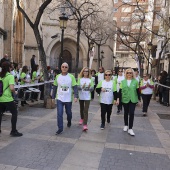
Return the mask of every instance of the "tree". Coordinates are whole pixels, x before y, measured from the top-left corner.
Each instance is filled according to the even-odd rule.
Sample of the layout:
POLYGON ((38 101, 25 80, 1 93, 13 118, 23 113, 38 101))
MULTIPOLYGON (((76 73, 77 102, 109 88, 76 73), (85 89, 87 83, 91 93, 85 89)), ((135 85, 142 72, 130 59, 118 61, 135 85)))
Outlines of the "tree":
POLYGON ((71 14, 69 18, 71 20, 76 20, 77 22, 77 36, 76 49, 77 47, 76 53, 76 57, 75 74, 76 79, 78 75, 79 55, 80 47, 79 49, 80 40, 81 30, 82 24, 87 18, 93 15, 96 15, 101 11, 97 2, 95 2, 91 0, 86 0, 76 1, 74 2, 70 0, 66 0, 66 2, 68 5, 68 7, 67 8, 71 10, 71 14))
POLYGON ((146 8, 146 3, 142 3, 138 0, 136 0, 132 2, 128 2, 122 1, 122 2, 118 4, 117 9, 122 8, 122 10, 125 10, 129 8, 131 9, 131 12, 123 13, 121 17, 121 22, 124 22, 124 26, 120 27, 119 23, 115 25, 117 29, 117 38, 116 40, 118 45, 120 45, 125 49, 124 51, 130 50, 129 51, 129 53, 136 54, 138 57, 139 62, 139 66, 141 66, 141 62, 142 60, 141 53, 145 57, 147 61, 149 61, 149 57, 147 54, 147 43, 151 41, 151 33, 152 19, 147 19, 152 15, 152 11, 146 10, 149 8, 146 8))
MULTIPOLYGON (((17 7, 18 9, 22 14, 29 24, 32 29, 34 33, 35 37, 38 47, 38 49, 41 61, 43 71, 44 81, 48 81, 49 80, 48 76, 47 67, 46 58, 46 54, 43 46, 43 42, 40 34, 39 25, 41 18, 44 12, 44 11, 48 5, 53 1, 51 0, 44 0, 40 6, 38 11, 34 22, 31 21, 31 19, 25 11, 21 6, 21 4, 20 6, 21 0, 16 0, 17 7)), ((47 98, 49 97, 50 91, 50 84, 48 83, 45 84, 44 92, 45 102, 44 104, 46 105, 47 98)))

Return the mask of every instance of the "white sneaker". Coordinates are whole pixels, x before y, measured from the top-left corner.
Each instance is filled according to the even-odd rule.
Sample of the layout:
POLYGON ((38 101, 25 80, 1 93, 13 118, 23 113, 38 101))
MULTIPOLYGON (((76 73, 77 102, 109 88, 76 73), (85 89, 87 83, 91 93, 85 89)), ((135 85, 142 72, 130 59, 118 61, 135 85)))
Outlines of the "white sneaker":
POLYGON ((128 129, 128 126, 124 126, 123 130, 125 133, 128 129))
POLYGON ((129 129, 128 132, 131 136, 135 136, 135 134, 132 129, 129 129))

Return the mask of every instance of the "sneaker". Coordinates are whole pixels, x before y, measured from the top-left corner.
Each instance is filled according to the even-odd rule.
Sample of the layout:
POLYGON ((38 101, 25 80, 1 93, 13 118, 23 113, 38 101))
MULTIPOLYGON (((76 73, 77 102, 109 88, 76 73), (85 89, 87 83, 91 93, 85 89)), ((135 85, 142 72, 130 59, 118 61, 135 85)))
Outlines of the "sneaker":
POLYGON ((11 130, 10 136, 15 137, 19 137, 23 136, 23 134, 18 132, 17 130, 13 132, 11 130))
POLYGON ((63 130, 59 129, 56 133, 56 135, 62 134, 63 130))
POLYGON ((98 93, 97 96, 100 96, 98 93))
POLYGON ((128 132, 131 136, 135 136, 135 134, 132 129, 129 129, 128 132))
POLYGON ((143 117, 146 117, 147 116, 146 112, 143 112, 143 117))
POLYGON ((105 127, 105 125, 101 124, 100 128, 102 131, 105 127))
POLYGON ((125 133, 128 129, 128 126, 124 126, 123 130, 125 133))
POLYGON ((79 124, 80 125, 84 124, 83 123, 83 119, 80 119, 79 124))
POLYGON ((68 121, 67 126, 68 127, 70 128, 71 126, 71 121, 68 121))
POLYGON ((84 131, 88 130, 87 125, 84 125, 83 127, 83 131, 84 131))

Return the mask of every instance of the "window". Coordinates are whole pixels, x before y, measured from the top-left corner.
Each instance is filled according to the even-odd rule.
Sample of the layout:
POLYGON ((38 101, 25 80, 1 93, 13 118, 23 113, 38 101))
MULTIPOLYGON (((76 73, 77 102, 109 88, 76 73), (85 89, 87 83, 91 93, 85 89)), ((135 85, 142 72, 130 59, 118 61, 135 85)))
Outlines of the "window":
POLYGON ((118 12, 118 9, 117 8, 113 8, 113 12, 118 12))
POLYGON ((122 43, 120 46, 119 44, 119 49, 124 49, 125 50, 129 48, 124 45, 122 43))
POLYGON ((130 29, 130 27, 126 26, 121 26, 121 31, 129 31, 130 29))
POLYGON ((132 0, 123 0, 124 3, 132 2, 132 0))
POLYGON ((131 12, 131 7, 123 7, 122 10, 122 12, 131 12))
POLYGON ((121 57, 124 58, 128 58, 129 56, 129 54, 121 54, 121 57))
POLYGON ((130 17, 121 17, 121 22, 130 22, 130 17))

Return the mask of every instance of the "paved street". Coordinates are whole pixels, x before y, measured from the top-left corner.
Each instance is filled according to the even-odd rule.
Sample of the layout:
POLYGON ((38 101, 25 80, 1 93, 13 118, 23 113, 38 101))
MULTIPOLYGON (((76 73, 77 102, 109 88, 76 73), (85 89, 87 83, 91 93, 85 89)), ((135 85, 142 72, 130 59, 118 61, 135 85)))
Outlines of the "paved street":
POLYGON ((82 132, 82 127, 78 125, 79 117, 79 107, 78 103, 73 103, 73 119, 71 128, 66 128, 66 115, 64 121, 65 128, 63 134, 56 136, 55 133, 57 129, 56 122, 56 109, 45 109, 41 107, 41 104, 34 104, 19 109, 18 124, 18 130, 24 134, 22 138, 14 138, 9 136, 10 130, 10 114, 8 113, 3 117, 4 121, 2 123, 2 132, 0 135, 0 170, 30 170, 34 169, 41 170, 98 170, 170 170, 170 107, 162 106, 155 101, 152 101, 149 109, 149 117, 142 117, 141 108, 137 107, 134 123, 134 131, 137 136, 133 137, 130 136, 122 130, 123 124, 123 114, 117 115, 116 113, 117 109, 114 105, 111 124, 107 124, 105 130, 100 130, 100 110, 97 98, 91 102, 88 126, 89 129, 87 133, 82 132))

